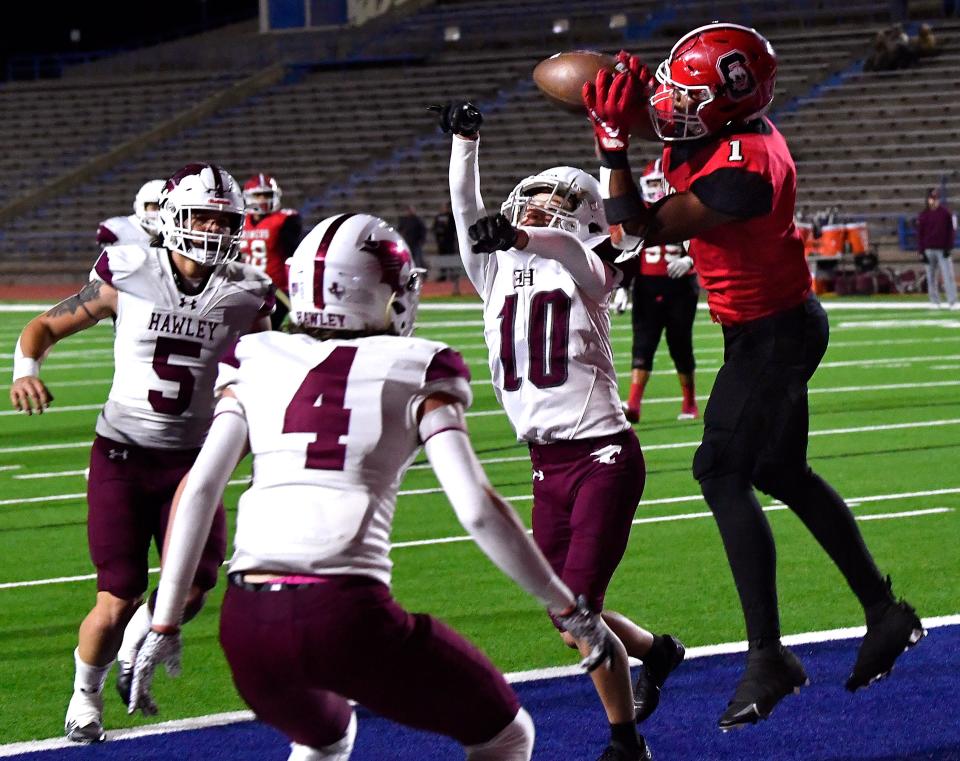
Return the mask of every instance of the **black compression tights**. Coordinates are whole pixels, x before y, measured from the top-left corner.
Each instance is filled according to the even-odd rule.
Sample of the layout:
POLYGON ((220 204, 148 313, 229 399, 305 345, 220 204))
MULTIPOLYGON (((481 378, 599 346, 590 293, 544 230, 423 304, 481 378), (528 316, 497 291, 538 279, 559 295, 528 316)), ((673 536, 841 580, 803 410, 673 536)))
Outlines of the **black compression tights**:
MULTIPOLYGON (((744 476, 735 473, 703 479, 701 483, 703 494, 717 522, 744 611, 749 640, 776 638, 780 634, 776 587, 776 551, 770 527, 750 483, 744 476)), ((795 479, 777 478, 768 492, 793 510, 840 570, 860 602, 865 608, 889 598, 890 593, 865 544, 851 512, 841 497, 818 475, 808 469, 795 479)))

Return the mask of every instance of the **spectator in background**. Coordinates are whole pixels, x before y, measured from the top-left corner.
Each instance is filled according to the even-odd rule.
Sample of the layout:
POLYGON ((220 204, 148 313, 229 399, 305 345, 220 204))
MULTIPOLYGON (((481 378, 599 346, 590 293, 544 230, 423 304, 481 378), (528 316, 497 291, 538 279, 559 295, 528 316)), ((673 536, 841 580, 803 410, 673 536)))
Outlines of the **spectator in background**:
POLYGON ((405 240, 411 251, 416 268, 424 268, 423 246, 426 238, 426 227, 423 221, 417 214, 413 206, 408 206, 405 214, 398 219, 397 230, 405 240))
POLYGON ((873 50, 864 65, 864 71, 886 71, 906 68, 913 64, 916 58, 916 53, 911 49, 910 41, 901 24, 898 23, 878 32, 874 39, 873 50))
POLYGON ((928 192, 926 202, 928 207, 921 212, 916 221, 918 250, 926 265, 929 298, 932 305, 938 308, 941 306, 937 281, 937 271, 942 276, 946 298, 950 309, 957 310, 960 306, 957 302, 957 289, 951 253, 955 237, 955 226, 954 217, 947 208, 940 203, 939 191, 932 187, 928 192))
POLYGON ((936 38, 929 24, 924 23, 920 25, 917 37, 911 40, 911 46, 916 57, 931 57, 937 55, 940 51, 936 38))
POLYGON ((455 221, 451 210, 450 203, 446 201, 442 211, 435 216, 432 228, 436 241, 438 255, 458 255, 458 241, 456 233, 455 221))

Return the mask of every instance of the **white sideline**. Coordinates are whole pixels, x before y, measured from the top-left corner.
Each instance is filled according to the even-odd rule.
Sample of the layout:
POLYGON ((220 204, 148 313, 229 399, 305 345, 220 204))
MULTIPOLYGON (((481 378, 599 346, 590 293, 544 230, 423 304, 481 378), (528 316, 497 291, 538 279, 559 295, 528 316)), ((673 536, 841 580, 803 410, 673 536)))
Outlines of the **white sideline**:
MULTIPOLYGON (((254 720, 253 712, 248 711, 237 711, 163 722, 144 727, 108 731, 108 741, 122 741, 185 731, 221 726, 254 720)), ((793 646, 851 639, 862 637, 865 631, 865 626, 851 627, 786 635, 782 638, 784 645, 793 646)), ((79 747, 62 737, 37 740, 0 745, 0 757, 8 757, 20 754, 79 747)), ((563 666, 508 673, 504 676, 512 684, 577 676, 583 674, 577 666, 563 666)), ((685 660, 745 652, 747 648, 747 641, 738 641, 686 648, 685 660)), ((923 626, 928 629, 960 625, 960 614, 949 615, 923 618, 923 626)), ((639 662, 631 660, 634 666, 639 662)))

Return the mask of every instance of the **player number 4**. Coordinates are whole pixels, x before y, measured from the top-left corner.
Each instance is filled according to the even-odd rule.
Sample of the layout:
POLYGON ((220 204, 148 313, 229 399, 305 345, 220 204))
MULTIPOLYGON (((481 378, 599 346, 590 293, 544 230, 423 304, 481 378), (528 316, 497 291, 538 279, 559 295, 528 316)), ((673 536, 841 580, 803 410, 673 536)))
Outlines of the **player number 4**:
POLYGON ((730 148, 730 152, 728 157, 728 161, 735 162, 743 162, 744 157, 741 151, 741 140, 733 140, 729 142, 730 148))

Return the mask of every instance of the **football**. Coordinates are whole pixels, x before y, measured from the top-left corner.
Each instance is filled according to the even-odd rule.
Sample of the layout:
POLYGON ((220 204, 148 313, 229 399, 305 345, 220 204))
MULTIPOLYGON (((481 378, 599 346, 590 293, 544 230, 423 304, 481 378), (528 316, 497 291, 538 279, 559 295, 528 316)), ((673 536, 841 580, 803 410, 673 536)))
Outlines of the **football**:
POLYGON ((533 82, 549 101, 572 113, 583 113, 584 108, 581 97, 581 91, 584 83, 594 80, 598 71, 603 67, 613 72, 617 62, 613 56, 589 50, 579 50, 556 54, 538 63, 533 71, 533 82))

